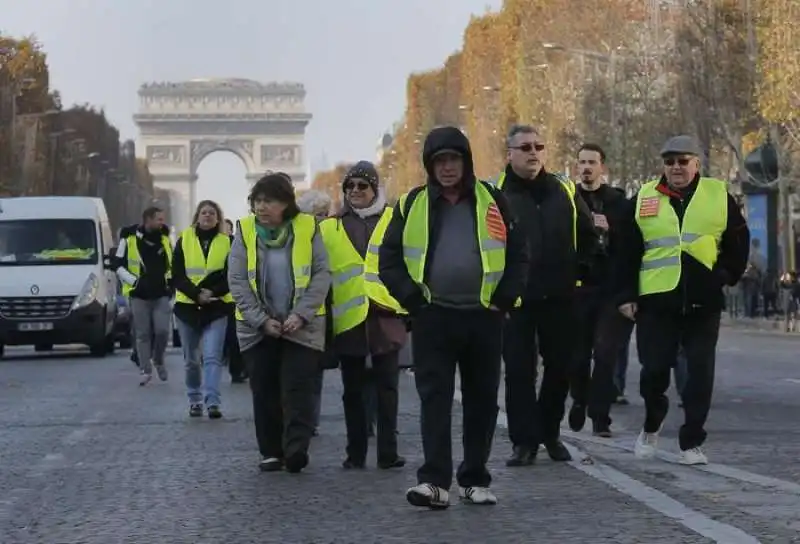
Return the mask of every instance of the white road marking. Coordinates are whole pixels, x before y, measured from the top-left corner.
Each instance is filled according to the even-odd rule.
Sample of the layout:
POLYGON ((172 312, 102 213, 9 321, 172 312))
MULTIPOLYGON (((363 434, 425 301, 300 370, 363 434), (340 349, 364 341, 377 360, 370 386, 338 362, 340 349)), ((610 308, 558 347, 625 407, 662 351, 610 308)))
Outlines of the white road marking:
POLYGON ((83 440, 88 436, 89 432, 89 428, 80 428, 75 430, 74 430, 63 439, 64 444, 68 446, 73 446, 77 444, 83 440))
MULTIPOLYGON (((596 462, 590 465, 583 465, 580 460, 588 456, 576 447, 568 445, 574 459, 569 465, 604 483, 666 517, 670 518, 692 531, 719 544, 760 544, 759 540, 734 526, 719 522, 691 508, 661 492, 605 464, 596 462)), ((505 411, 499 410, 496 425, 508 429, 508 423, 505 411)), ((460 403, 462 399, 460 389, 455 390, 455 400, 460 403)))
POLYGON ((784 381, 790 383, 796 384, 800 384, 800 379, 790 378, 785 378, 784 381))
MULTIPOLYGON (((690 468, 719 476, 795 495, 800 495, 800 484, 771 477, 761 475, 725 465, 713 463, 706 465, 695 465, 690 468)), ((633 436, 626 442, 610 439, 604 439, 580 433, 576 433, 562 428, 562 435, 566 438, 632 452, 633 448, 633 436)), ((658 449, 657 458, 677 465, 680 461, 680 456, 674 453, 658 449)))

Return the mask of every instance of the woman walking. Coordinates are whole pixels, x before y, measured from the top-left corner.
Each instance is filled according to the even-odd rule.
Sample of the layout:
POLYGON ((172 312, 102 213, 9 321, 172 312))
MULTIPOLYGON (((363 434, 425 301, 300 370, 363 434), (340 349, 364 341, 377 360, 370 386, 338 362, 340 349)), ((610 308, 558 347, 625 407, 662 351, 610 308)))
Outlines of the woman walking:
POLYGON ((379 177, 374 165, 367 161, 360 161, 347 173, 342 182, 344 206, 338 215, 321 222, 320 227, 328 254, 333 277, 333 348, 340 362, 343 387, 343 403, 347 435, 346 456, 341 466, 346 469, 364 469, 366 464, 369 430, 372 426, 373 414, 377 414, 377 466, 383 470, 405 466, 405 459, 399 455, 397 439, 399 352, 406 340, 405 311, 378 279, 378 252, 393 209, 387 206, 383 192, 379 188, 379 177), (371 367, 367 366, 367 358, 371 359, 371 367), (375 403, 370 411, 370 399, 375 403))
POLYGON ((203 200, 197 206, 191 226, 182 232, 173 252, 173 284, 176 290, 174 312, 181 341, 185 363, 185 380, 188 396, 190 417, 202 417, 204 405, 210 419, 222 418, 220 389, 226 328, 233 301, 227 282, 227 263, 231 245, 230 238, 222 230, 222 211, 218 204, 209 200, 203 200))
POLYGON ((325 300, 331 281, 326 251, 313 216, 299 212, 290 178, 281 172, 265 176, 254 184, 248 200, 253 214, 239 221, 229 261, 229 281, 236 306, 237 338, 248 373, 252 393, 256 435, 261 458, 261 471, 276 471, 284 467, 290 472, 299 472, 307 465, 309 444, 314 430, 316 386, 325 339, 325 300))

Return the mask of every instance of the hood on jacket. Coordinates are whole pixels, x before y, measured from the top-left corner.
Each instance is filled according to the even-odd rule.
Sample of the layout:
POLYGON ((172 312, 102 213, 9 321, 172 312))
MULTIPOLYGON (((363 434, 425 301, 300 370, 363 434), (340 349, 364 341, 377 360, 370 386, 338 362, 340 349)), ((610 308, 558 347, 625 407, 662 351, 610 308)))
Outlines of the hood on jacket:
POLYGON ((438 153, 449 150, 461 154, 464 160, 464 178, 462 182, 472 183, 475 178, 472 152, 468 138, 458 127, 448 126, 442 127, 434 128, 427 136, 424 143, 422 156, 423 164, 428 175, 428 183, 434 183, 438 186, 433 170, 433 157, 438 153))

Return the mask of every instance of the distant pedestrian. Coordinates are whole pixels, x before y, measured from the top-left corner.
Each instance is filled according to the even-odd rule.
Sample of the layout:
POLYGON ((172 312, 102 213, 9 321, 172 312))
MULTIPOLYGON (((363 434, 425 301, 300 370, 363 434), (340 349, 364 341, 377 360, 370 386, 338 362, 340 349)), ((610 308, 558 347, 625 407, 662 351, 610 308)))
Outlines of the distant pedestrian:
POLYGON ((190 417, 202 417, 204 406, 210 419, 222 418, 220 383, 223 370, 223 356, 227 325, 233 302, 228 285, 227 273, 231 242, 222 227, 222 211, 218 203, 205 199, 198 204, 190 227, 184 230, 177 241, 173 255, 173 284, 176 289, 174 312, 182 347, 185 364, 185 380, 188 396, 190 417))
POLYGON ((169 378, 165 362, 165 353, 171 331, 172 308, 171 304, 172 290, 171 282, 172 248, 163 210, 157 207, 150 207, 143 211, 142 225, 122 230, 116 256, 118 276, 123 283, 123 295, 129 297, 135 333, 137 359, 141 372, 140 385, 147 385, 151 380, 154 365, 160 380, 165 381, 169 378))

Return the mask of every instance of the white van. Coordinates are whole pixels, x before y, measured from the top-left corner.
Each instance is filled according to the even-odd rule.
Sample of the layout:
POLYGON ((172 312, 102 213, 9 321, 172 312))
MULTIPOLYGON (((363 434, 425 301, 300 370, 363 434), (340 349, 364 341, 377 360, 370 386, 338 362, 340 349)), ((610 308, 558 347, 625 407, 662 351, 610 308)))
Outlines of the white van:
POLYGON ((117 279, 110 262, 113 238, 105 208, 102 199, 87 197, 52 197, 0 198, 0 356, 5 345, 34 345, 39 352, 60 344, 86 344, 94 356, 103 356, 114 350, 114 323, 116 312, 117 279))

